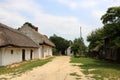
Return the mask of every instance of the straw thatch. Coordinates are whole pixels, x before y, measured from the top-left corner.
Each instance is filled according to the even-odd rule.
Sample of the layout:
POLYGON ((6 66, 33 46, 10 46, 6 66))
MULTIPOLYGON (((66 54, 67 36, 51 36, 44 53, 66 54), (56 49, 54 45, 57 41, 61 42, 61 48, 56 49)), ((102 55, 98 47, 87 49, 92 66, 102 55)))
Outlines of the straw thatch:
MULTIPOLYGON (((52 47, 56 46, 53 44, 55 43, 53 43, 49 40, 47 36, 43 35, 35 30, 30 26, 29 27, 29 23, 26 23, 28 24, 24 24, 20 29, 19 27, 19 31, 31 38, 33 41, 39 45, 44 45, 42 44, 48 45, 52 47)), ((34 27, 33 24, 32 26, 34 27)))
POLYGON ((44 44, 54 47, 55 46, 53 42, 50 41, 46 35, 41 35, 43 36, 43 40, 44 44))
POLYGON ((0 24, 0 47, 10 46, 19 47, 23 47, 28 48, 26 47, 31 48, 36 48, 39 46, 37 44, 33 42, 30 38, 16 30, 9 27, 1 23, 0 24))

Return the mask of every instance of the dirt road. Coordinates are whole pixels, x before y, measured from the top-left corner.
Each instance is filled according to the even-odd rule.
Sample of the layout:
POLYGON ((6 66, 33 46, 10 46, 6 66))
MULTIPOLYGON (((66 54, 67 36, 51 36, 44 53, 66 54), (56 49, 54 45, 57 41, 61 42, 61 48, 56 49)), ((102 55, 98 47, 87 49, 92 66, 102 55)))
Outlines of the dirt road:
MULTIPOLYGON (((76 79, 78 76, 72 76, 69 74, 73 73, 77 73, 75 74, 79 75, 80 79, 82 80, 90 80, 88 79, 87 79, 83 73, 81 72, 79 67, 75 66, 72 65, 74 64, 69 63, 70 59, 70 57, 66 56, 59 56, 61 57, 57 57, 55 58, 50 62, 46 64, 41 67, 34 68, 32 71, 27 72, 24 74, 15 78, 10 79, 13 80, 76 80, 76 79)), ((80 80, 78 78, 77 80, 80 80)))

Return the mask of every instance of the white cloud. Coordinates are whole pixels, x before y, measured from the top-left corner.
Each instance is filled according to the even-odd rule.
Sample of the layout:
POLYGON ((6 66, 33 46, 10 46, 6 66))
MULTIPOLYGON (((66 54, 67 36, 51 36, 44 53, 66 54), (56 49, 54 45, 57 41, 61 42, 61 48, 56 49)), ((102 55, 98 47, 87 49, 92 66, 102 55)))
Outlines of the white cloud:
POLYGON ((56 0, 59 2, 66 5, 72 9, 86 8, 89 8, 94 7, 98 4, 97 1, 93 0, 73 0, 75 1, 71 0, 56 0))
POLYGON ((85 1, 81 1, 80 6, 84 8, 87 8, 94 7, 98 4, 97 1, 91 0, 83 0, 85 1))
POLYGON ((56 0, 59 2, 66 5, 71 8, 74 9, 78 7, 78 5, 75 1, 69 0, 56 0))

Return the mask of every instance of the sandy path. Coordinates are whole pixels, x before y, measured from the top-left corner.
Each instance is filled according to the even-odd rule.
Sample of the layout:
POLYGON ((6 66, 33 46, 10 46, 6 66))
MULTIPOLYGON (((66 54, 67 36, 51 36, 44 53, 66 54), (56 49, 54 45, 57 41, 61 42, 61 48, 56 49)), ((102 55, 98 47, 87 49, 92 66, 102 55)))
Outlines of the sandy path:
POLYGON ((76 77, 78 76, 72 76, 69 74, 75 72, 80 75, 81 80, 91 80, 87 78, 86 78, 84 74, 81 72, 79 67, 75 66, 72 65, 74 64, 69 63, 70 59, 70 58, 69 56, 62 56, 54 58, 51 62, 50 62, 40 67, 35 68, 31 71, 27 72, 24 74, 18 77, 10 79, 13 80, 76 80, 76 77))

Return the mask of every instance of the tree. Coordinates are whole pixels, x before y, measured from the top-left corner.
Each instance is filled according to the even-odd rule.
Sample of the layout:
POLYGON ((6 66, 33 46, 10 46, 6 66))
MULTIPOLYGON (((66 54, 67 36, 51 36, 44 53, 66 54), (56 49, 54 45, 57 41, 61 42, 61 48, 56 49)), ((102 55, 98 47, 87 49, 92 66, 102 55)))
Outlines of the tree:
POLYGON ((65 39, 54 34, 54 35, 50 37, 50 39, 55 45, 56 46, 54 50, 57 52, 55 53, 60 53, 65 55, 65 51, 70 45, 69 41, 65 39))
POLYGON ((120 22, 120 6, 118 7, 112 7, 108 8, 107 13, 106 11, 106 15, 105 13, 101 18, 101 19, 104 25, 105 24, 109 24, 116 23, 120 22))
MULTIPOLYGON (((94 32, 93 30, 91 34, 87 36, 87 41, 91 42, 90 43, 89 48, 91 50, 96 49, 94 48, 98 46, 101 47, 106 46, 104 46, 106 41, 104 40, 108 39, 107 42, 108 45, 107 45, 107 49, 100 48, 100 49, 99 51, 104 51, 108 50, 108 48, 111 49, 119 49, 120 47, 120 6, 118 7, 112 7, 108 8, 107 12, 101 17, 102 22, 104 25, 102 28, 98 29, 97 28, 94 32)), ((101 54, 99 52, 97 54, 101 54)), ((109 54, 110 56, 110 53, 109 54)))
POLYGON ((83 51, 87 50, 86 49, 86 47, 84 43, 82 38, 80 39, 81 38, 76 38, 73 42, 72 46, 71 47, 72 51, 74 52, 74 56, 81 56, 83 51), (82 48, 82 49, 81 50, 81 48, 82 48))
POLYGON ((102 28, 98 28, 100 29, 96 29, 94 32, 93 30, 91 34, 87 36, 87 41, 90 42, 89 47, 90 51, 91 50, 98 46, 101 47, 103 46, 103 42, 102 38, 104 38, 104 29, 102 28))
POLYGON ((114 7, 108 8, 107 13, 106 11, 106 15, 105 13, 101 18, 102 21, 104 25, 104 35, 110 38, 111 40, 110 46, 112 47, 112 46, 116 47, 120 47, 120 41, 119 43, 120 39, 120 6, 118 7, 114 7))
POLYGON ((111 41, 110 45, 113 46, 113 45, 119 47, 120 47, 120 41, 119 43, 120 39, 120 7, 110 7, 110 9, 109 7, 106 13, 107 14, 104 14, 101 18, 103 24, 104 24, 103 28, 97 29, 94 31, 93 30, 91 34, 87 36, 87 41, 90 42, 89 48, 92 49, 96 47, 97 46, 102 46, 103 44, 102 40, 101 39, 105 37, 109 37, 111 40, 111 41))

